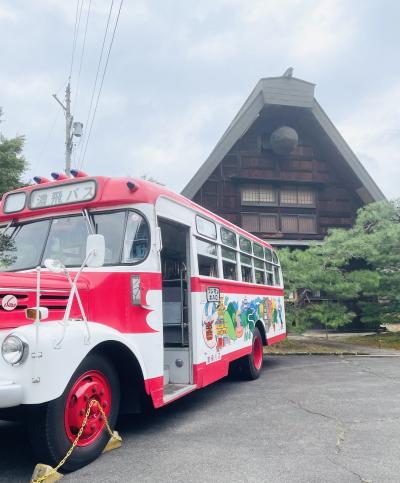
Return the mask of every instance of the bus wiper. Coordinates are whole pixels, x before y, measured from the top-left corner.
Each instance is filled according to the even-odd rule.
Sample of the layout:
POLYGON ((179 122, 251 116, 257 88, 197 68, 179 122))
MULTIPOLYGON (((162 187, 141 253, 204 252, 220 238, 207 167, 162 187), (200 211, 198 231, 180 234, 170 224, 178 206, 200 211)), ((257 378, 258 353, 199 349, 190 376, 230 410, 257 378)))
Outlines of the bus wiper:
POLYGON ((86 208, 85 208, 83 209, 82 210, 82 214, 85 219, 87 225, 88 233, 89 234, 94 234, 95 232, 94 228, 91 221, 89 214, 86 208))
POLYGON ((9 229, 11 226, 12 228, 13 223, 16 222, 16 219, 12 219, 4 228, 1 232, 0 230, 1 235, 3 235, 4 236, 9 229))

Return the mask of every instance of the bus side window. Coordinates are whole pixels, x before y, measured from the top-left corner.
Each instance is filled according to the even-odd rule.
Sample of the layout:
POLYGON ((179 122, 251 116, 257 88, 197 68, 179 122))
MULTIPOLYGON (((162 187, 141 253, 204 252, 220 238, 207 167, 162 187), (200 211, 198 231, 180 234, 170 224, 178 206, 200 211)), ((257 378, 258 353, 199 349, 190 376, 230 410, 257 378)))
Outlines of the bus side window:
POLYGON ((237 280, 236 254, 234 250, 229 249, 223 246, 221 249, 222 258, 223 274, 223 278, 229 280, 237 280))
POLYGON ((198 267, 199 275, 201 276, 218 277, 217 249, 217 247, 214 243, 210 243, 196 238, 196 244, 198 255, 198 267))
POLYGON ((273 286, 274 284, 273 272, 273 268, 271 264, 270 263, 266 263, 266 285, 268 285, 273 286))
POLYGON ((275 285, 280 286, 281 284, 280 277, 279 268, 278 266, 274 266, 274 273, 275 281, 275 285))
POLYGON ((244 282, 253 283, 253 273, 251 257, 248 256, 240 253, 241 267, 242 281, 244 282))
POLYGON ((141 214, 132 211, 128 213, 128 218, 124 245, 123 260, 124 263, 138 263, 146 258, 150 247, 150 237, 149 228, 147 222, 141 214))
POLYGON ((256 284, 263 284, 265 283, 264 278, 264 262, 258 258, 254 258, 253 263, 254 263, 255 273, 255 280, 256 284))

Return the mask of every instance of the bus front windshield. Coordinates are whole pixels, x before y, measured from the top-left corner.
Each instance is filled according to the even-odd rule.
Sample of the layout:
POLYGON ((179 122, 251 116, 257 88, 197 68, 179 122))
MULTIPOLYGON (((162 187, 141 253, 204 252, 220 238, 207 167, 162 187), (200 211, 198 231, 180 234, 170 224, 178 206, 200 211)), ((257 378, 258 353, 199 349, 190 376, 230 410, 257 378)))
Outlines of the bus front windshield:
POLYGON ((132 263, 138 263, 147 257, 149 242, 149 230, 148 225, 143 216, 136 212, 123 211, 93 214, 91 218, 92 228, 82 214, 9 225, 0 227, 0 271, 18 271, 31 269, 42 265, 47 258, 60 260, 67 267, 79 267, 85 259, 87 237, 93 227, 95 232, 104 235, 106 245, 105 264, 132 263))

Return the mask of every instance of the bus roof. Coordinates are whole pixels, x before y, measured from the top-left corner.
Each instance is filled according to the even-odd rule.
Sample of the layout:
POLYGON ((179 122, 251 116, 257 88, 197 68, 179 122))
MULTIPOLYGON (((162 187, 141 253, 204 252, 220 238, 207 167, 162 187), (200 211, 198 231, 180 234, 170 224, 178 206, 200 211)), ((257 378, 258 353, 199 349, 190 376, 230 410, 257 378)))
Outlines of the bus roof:
POLYGON ((211 219, 230 229, 251 239, 267 247, 272 248, 270 244, 206 209, 185 197, 170 190, 156 183, 134 178, 118 178, 98 176, 88 177, 70 178, 28 186, 6 193, 0 202, 0 223, 5 223, 14 219, 19 220, 30 218, 37 215, 43 216, 86 209, 102 207, 109 207, 134 203, 146 203, 155 204, 160 197, 169 199, 211 219))

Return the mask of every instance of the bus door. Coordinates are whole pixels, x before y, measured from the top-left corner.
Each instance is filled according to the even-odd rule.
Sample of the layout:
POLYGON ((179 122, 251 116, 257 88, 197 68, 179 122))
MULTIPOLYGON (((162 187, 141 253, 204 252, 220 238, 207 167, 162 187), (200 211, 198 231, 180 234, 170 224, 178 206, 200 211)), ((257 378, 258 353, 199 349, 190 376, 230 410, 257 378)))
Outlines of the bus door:
POLYGON ((175 396, 175 392, 183 389, 182 385, 190 385, 192 381, 192 371, 190 301, 190 227, 173 221, 158 217, 158 225, 161 231, 162 242, 161 261, 162 283, 163 327, 164 353, 164 397, 170 393, 175 396))

